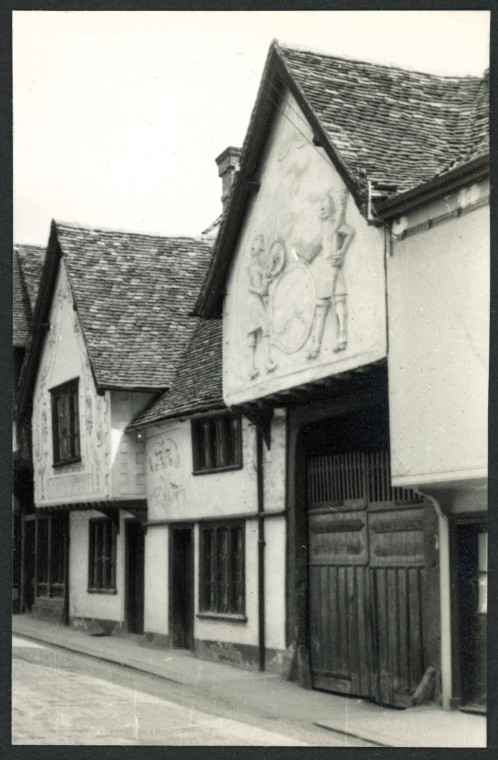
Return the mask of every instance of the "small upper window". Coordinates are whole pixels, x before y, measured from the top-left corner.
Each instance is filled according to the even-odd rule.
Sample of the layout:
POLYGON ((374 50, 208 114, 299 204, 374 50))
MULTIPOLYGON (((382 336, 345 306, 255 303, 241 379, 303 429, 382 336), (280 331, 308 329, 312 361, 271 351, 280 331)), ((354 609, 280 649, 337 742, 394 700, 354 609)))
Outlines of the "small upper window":
POLYGON ((192 436, 194 473, 200 473, 218 470, 234 469, 242 467, 241 432, 241 424, 240 417, 232 414, 223 414, 192 420, 192 436))
POLYGON ((80 444, 78 398, 78 378, 51 389, 52 401, 52 421, 54 465, 64 464, 80 460, 80 444))

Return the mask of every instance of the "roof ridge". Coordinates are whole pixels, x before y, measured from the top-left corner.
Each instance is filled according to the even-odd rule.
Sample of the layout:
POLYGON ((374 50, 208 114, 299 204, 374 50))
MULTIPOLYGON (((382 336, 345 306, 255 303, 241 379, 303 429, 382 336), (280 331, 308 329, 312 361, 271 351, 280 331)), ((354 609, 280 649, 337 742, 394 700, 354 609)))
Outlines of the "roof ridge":
POLYGON ((46 246, 37 244, 19 243, 15 243, 14 242, 13 247, 15 251, 19 251, 22 249, 32 249, 41 252, 46 250, 46 246))
POLYGON ((383 63, 367 59, 362 59, 350 56, 340 56, 331 54, 325 51, 295 44, 283 43, 275 39, 272 43, 277 50, 308 54, 314 56, 326 58, 336 61, 340 61, 372 67, 379 69, 384 69, 433 78, 437 80, 454 81, 471 80, 482 81, 486 75, 486 71, 480 76, 470 74, 462 75, 446 75, 423 71, 389 63, 383 63))
POLYGON ((205 245, 210 245, 199 235, 166 235, 158 233, 135 231, 120 229, 86 225, 76 222, 65 222, 54 220, 57 229, 81 230, 83 231, 100 233, 105 234, 122 235, 152 238, 163 240, 185 240, 199 242, 205 245))

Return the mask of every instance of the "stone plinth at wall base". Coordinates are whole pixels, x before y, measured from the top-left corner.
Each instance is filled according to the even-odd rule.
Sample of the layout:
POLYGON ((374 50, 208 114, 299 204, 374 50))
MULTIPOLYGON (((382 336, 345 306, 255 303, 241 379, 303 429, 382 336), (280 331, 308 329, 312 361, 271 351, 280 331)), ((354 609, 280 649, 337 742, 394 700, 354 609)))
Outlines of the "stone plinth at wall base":
POLYGON ((105 619, 78 617, 71 617, 70 622, 71 626, 79 630, 84 631, 90 635, 99 636, 119 635, 123 633, 123 625, 122 621, 116 621, 105 619))
MULTIPOLYGON (((201 658, 213 661, 237 666, 246 669, 254 670, 259 668, 259 651, 258 646, 228 642, 194 639, 194 653, 201 658)), ((288 670, 288 659, 290 655, 286 650, 265 649, 265 671, 285 677, 288 670)))
POLYGON ((168 649, 171 648, 171 643, 170 638, 168 634, 161 634, 155 633, 147 632, 140 638, 139 642, 141 645, 159 648, 164 648, 168 649))
POLYGON ((58 599, 38 597, 33 604, 31 612, 32 617, 42 620, 46 620, 59 623, 64 624, 64 603, 63 599, 58 599))

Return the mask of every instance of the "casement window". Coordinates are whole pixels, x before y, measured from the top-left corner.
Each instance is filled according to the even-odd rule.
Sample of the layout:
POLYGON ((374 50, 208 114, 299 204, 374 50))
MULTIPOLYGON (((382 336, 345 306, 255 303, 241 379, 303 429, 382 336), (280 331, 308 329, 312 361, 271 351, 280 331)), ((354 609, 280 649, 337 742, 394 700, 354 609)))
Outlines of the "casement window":
POLYGON ((36 526, 36 596, 62 597, 64 593, 65 565, 65 532, 67 528, 67 516, 38 516, 36 526))
POLYGON ((233 522, 221 524, 200 526, 200 548, 199 607, 200 612, 243 616, 245 611, 245 567, 244 522, 233 522))
POLYGON ((89 557, 88 580, 88 592, 108 592, 115 593, 116 589, 116 530, 112 520, 106 518, 102 519, 98 518, 89 521, 89 557))
POLYGON ((195 474, 223 470, 236 469, 242 467, 241 426, 240 416, 229 414, 221 414, 192 420, 193 469, 195 474))
POLYGON ((80 443, 78 397, 78 378, 55 388, 51 389, 52 411, 53 453, 53 461, 55 466, 80 461, 80 443))

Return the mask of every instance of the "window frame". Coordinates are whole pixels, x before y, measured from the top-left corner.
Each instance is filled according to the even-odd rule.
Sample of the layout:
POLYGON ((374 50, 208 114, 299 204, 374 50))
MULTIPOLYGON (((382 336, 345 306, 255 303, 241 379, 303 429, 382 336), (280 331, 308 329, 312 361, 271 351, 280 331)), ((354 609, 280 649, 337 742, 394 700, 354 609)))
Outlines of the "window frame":
POLYGON ((35 527, 35 597, 63 599, 66 579, 66 544, 68 527, 67 516, 42 514, 36 516, 35 527))
POLYGON ((226 411, 218 414, 208 415, 191 419, 191 430, 193 469, 193 474, 198 475, 242 469, 243 465, 242 446, 242 429, 241 416, 226 411))
POLYGON ((245 520, 228 520, 222 521, 201 523, 199 527, 199 562, 198 617, 225 619, 246 622, 246 575, 245 520), (230 542, 231 552, 224 554, 221 549, 222 545, 230 542), (207 553, 207 538, 209 534, 210 550, 207 553), (227 587, 224 592, 223 585, 227 587))
POLYGON ((51 389, 50 388, 51 400, 52 425, 53 459, 53 466, 58 467, 81 461, 80 421, 79 416, 79 378, 75 378, 51 389), (62 456, 61 451, 61 438, 60 429, 61 415, 60 406, 61 400, 66 396, 69 400, 69 429, 68 434, 69 452, 67 456, 62 456))
POLYGON ((88 593, 117 594, 116 570, 117 548, 117 532, 115 522, 110 518, 102 517, 88 519, 88 564, 87 587, 88 593), (95 544, 97 538, 99 546, 95 544), (102 549, 106 550, 104 555, 102 549), (108 547, 103 545, 108 543, 108 547))

